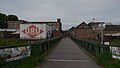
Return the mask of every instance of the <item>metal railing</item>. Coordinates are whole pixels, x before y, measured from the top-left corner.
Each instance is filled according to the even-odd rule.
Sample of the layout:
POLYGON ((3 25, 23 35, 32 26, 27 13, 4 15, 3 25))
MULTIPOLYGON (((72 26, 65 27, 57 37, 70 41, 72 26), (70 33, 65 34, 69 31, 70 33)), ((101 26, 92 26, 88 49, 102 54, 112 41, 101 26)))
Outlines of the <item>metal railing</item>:
POLYGON ((36 58, 41 58, 50 48, 54 47, 56 43, 60 41, 61 37, 56 37, 58 38, 54 38, 43 41, 39 43, 33 44, 31 45, 32 51, 31 52, 33 53, 30 55, 36 58))
POLYGON ((75 37, 71 37, 72 40, 75 41, 78 45, 91 54, 96 57, 98 57, 96 56, 102 52, 110 52, 110 46, 106 45, 99 44, 95 43, 92 42, 92 43, 88 41, 80 39, 75 37))
MULTIPOLYGON (((25 45, 17 45, 17 46, 4 46, 4 47, 2 46, 2 47, 0 47, 0 49, 1 51, 0 51, 1 53, 0 53, 0 57, 6 58, 6 61, 8 58, 12 58, 13 60, 13 62, 15 57, 8 57, 8 58, 6 58, 6 55, 8 55, 8 56, 16 55, 16 54, 14 54, 14 51, 16 51, 16 53, 18 52, 22 54, 20 56, 22 56, 23 52, 25 52, 26 55, 26 50, 28 50, 29 49, 29 51, 28 52, 30 52, 30 56, 35 57, 35 58, 40 58, 43 57, 44 54, 51 48, 54 47, 55 44, 60 41, 61 37, 51 38, 52 39, 42 40, 42 41, 41 40, 33 40, 32 42, 31 40, 23 40, 23 41, 31 42, 28 44, 27 45, 25 44, 25 45), (25 51, 22 51, 18 49, 24 48, 24 49, 22 49, 22 50, 26 49, 25 51), (28 45, 30 47, 30 49, 28 48, 28 49, 26 49, 28 45), (16 49, 17 49, 17 52, 16 49), (10 53, 12 53, 10 54, 10 53), (37 42, 37 43, 36 42, 37 42)), ((15 56, 19 58, 19 56, 15 56)), ((23 55, 24 57, 25 55, 23 55)), ((23 58, 22 58, 23 59, 23 58)), ((19 60, 19 59, 18 60, 19 60)))

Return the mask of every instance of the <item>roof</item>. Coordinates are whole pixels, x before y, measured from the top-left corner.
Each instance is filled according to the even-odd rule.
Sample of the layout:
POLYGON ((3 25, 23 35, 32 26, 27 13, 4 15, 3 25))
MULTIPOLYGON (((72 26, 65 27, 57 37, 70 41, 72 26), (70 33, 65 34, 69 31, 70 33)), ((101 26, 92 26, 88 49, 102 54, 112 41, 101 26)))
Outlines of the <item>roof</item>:
POLYGON ((18 30, 14 29, 0 29, 0 32, 4 32, 5 31, 10 32, 14 32, 18 30))
POLYGON ((83 22, 76 27, 76 28, 81 29, 89 29, 90 27, 84 22, 83 22))
POLYGON ((117 34, 105 34, 105 36, 120 36, 120 33, 115 33, 117 34))
POLYGON ((104 24, 106 22, 90 22, 89 21, 88 26, 91 27, 95 25, 104 24))
POLYGON ((14 33, 10 33, 13 34, 20 34, 20 32, 12 32, 14 33))
POLYGON ((75 28, 76 27, 72 27, 68 30, 74 30, 75 28))

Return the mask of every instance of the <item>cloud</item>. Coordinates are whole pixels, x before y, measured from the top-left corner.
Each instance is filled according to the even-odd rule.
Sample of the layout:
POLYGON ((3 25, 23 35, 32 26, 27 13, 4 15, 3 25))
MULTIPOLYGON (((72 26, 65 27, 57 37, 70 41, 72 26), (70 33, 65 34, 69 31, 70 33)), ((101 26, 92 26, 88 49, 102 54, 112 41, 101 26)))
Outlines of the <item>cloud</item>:
MULTIPOLYGON (((120 0, 0 0, 0 12, 8 14, 13 14, 17 15, 20 19, 22 19, 26 20, 28 18, 29 21, 49 21, 49 20, 53 21, 57 19, 57 18, 61 18, 62 19, 62 23, 65 24, 71 25, 71 24, 75 25, 79 24, 83 21, 87 22, 87 23, 93 20, 92 19, 92 18, 96 18, 96 21, 110 21, 115 24, 118 23, 119 23, 120 20, 111 18, 109 17, 113 17, 120 16, 120 8, 119 10, 120 4, 119 5, 120 1, 120 0)), ((66 29, 67 26, 68 25, 64 25, 66 29)))

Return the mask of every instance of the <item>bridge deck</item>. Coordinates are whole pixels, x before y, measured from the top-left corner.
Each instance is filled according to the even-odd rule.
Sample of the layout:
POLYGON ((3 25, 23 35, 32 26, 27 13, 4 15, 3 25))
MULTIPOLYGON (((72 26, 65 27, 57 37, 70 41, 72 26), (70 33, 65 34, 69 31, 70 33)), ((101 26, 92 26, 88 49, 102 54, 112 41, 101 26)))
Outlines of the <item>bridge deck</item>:
POLYGON ((58 45, 52 52, 48 57, 47 60, 40 64, 39 64, 37 68, 103 68, 98 65, 87 55, 77 46, 75 45, 71 39, 67 38, 63 38, 62 40, 58 45))

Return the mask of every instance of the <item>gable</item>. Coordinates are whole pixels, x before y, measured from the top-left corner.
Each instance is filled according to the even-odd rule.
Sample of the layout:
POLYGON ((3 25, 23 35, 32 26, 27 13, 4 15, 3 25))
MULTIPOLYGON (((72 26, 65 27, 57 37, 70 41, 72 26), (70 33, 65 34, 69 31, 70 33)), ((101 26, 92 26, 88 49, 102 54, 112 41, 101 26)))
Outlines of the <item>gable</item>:
POLYGON ((77 26, 77 28, 82 29, 89 29, 89 26, 84 22, 81 23, 81 24, 77 26))

